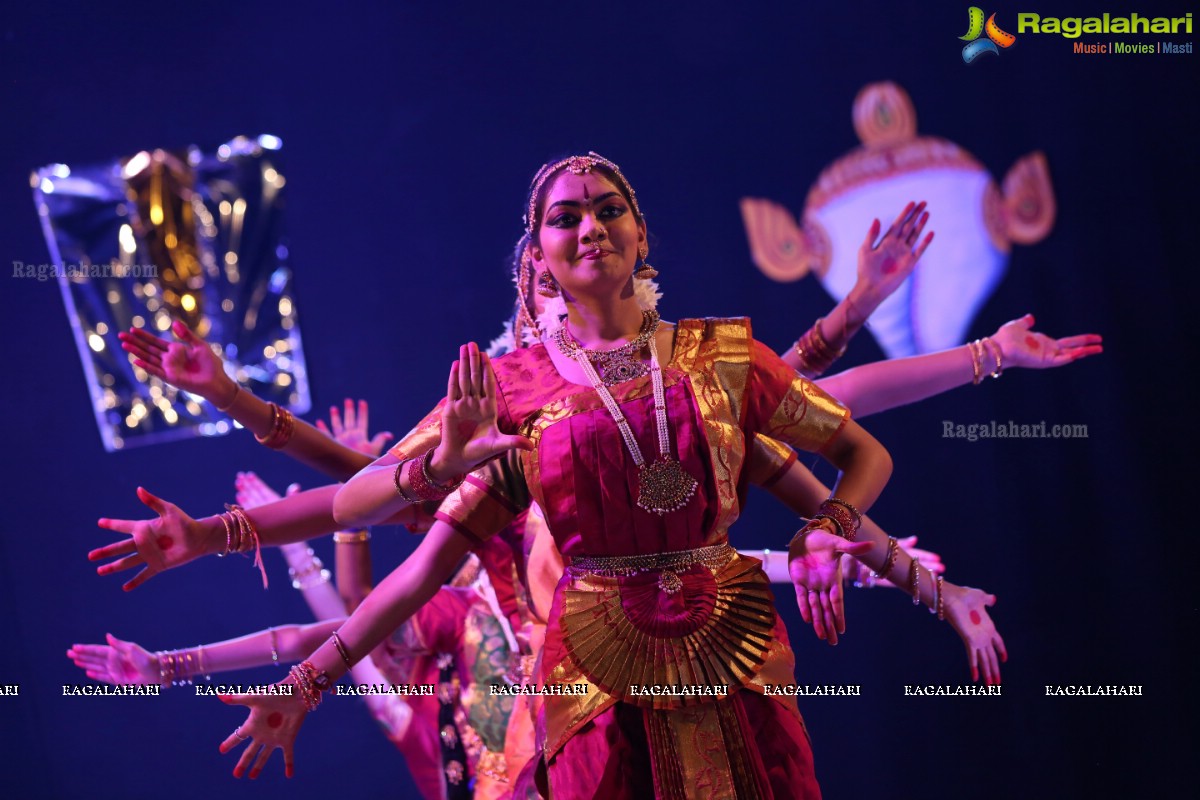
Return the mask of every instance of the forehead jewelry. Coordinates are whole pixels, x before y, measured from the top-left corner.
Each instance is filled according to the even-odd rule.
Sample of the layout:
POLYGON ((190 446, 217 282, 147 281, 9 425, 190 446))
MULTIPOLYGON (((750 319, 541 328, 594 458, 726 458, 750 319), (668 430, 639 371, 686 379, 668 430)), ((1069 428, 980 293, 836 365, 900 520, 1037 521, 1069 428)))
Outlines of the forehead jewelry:
POLYGON ((587 155, 576 155, 543 165, 535 175, 532 182, 527 211, 524 220, 526 230, 531 236, 537 225, 536 212, 536 205, 542 189, 547 180, 564 167, 574 175, 589 174, 594 167, 602 166, 608 169, 619 182, 628 195, 636 215, 639 219, 643 219, 634 190, 617 165, 613 162, 590 150, 587 155))

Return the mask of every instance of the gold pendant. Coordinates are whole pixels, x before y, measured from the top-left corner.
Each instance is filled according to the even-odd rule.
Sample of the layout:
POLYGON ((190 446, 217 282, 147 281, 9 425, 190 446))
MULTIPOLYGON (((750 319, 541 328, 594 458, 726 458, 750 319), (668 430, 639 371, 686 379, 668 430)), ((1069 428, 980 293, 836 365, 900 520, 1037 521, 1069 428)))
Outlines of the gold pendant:
POLYGON ((633 358, 628 357, 620 358, 614 358, 599 359, 595 364, 598 373, 604 386, 610 387, 648 374, 649 370, 645 364, 633 358))
POLYGON ((637 505, 648 512, 660 515, 679 510, 686 506, 694 494, 698 484, 696 480, 684 470, 679 462, 671 458, 661 457, 655 463, 643 466, 639 472, 639 490, 637 505))

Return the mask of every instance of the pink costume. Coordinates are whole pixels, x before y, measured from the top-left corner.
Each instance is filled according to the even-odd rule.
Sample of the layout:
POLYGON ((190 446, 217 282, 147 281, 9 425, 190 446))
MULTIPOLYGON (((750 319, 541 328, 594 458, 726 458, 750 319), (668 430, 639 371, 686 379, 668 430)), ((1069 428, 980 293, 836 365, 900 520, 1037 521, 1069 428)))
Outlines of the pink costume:
MULTIPOLYGON (((529 436, 537 447, 515 459, 501 459, 473 474, 441 507, 437 516, 477 543, 497 533, 533 500, 543 509, 552 535, 569 566, 557 586, 537 676, 547 691, 539 718, 538 742, 552 797, 819 797, 807 735, 794 698, 763 694, 765 685, 794 683, 794 660, 759 561, 738 556, 728 545, 727 531, 739 515, 748 439, 760 432, 803 450, 819 451, 837 437, 849 412, 752 338, 746 320, 685 320, 678 323, 672 357, 663 367, 672 452, 700 486, 684 509, 660 516, 636 507, 639 475, 615 423, 594 389, 565 381, 540 344, 493 361, 499 388, 498 413, 500 429, 529 436)), ((650 376, 640 377, 610 389, 645 454, 658 451, 650 376)), ((434 412, 391 451, 403 460, 423 453, 437 442, 439 419, 434 412)))
POLYGON ((449 787, 473 788, 468 796, 486 800, 504 800, 511 796, 504 757, 505 735, 514 698, 490 694, 490 684, 506 684, 511 658, 505 637, 490 607, 473 586, 450 586, 444 587, 373 654, 378 669, 390 682, 400 685, 436 684, 436 696, 418 695, 401 698, 389 695, 368 698, 373 715, 402 754, 423 797, 433 800, 446 797, 449 787), (397 730, 394 703, 405 702, 412 708, 412 717, 403 730, 397 730), (466 764, 447 757, 445 744, 454 747, 460 740, 466 764), (443 706, 451 707, 454 721, 444 719, 443 706))

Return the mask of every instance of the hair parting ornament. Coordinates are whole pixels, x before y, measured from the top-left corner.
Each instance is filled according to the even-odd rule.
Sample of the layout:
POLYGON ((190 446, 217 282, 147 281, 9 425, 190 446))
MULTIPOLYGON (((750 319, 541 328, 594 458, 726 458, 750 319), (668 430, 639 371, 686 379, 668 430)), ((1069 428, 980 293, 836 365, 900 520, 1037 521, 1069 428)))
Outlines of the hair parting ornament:
POLYGON ((627 194, 636 217, 640 220, 644 220, 633 188, 615 163, 593 151, 589 151, 588 155, 576 155, 545 164, 539 169, 531 183, 527 212, 524 218, 526 231, 532 238, 538 226, 537 205, 544 184, 561 169, 565 168, 574 175, 588 174, 595 166, 601 166, 607 169, 620 184, 627 194))

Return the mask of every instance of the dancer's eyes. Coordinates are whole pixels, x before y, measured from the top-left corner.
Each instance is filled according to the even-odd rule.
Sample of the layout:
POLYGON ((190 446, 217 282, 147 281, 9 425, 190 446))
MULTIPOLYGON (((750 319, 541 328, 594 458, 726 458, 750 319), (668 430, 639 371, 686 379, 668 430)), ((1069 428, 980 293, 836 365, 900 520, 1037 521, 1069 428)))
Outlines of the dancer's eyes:
POLYGON ((578 216, 568 212, 552 214, 546 223, 549 227, 562 228, 570 227, 578 222, 578 216))

